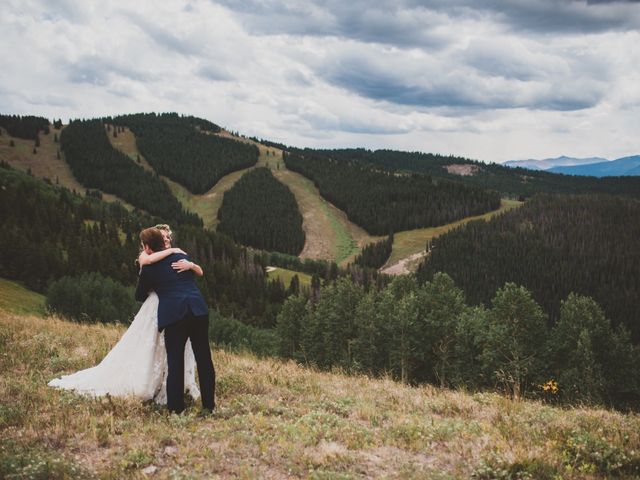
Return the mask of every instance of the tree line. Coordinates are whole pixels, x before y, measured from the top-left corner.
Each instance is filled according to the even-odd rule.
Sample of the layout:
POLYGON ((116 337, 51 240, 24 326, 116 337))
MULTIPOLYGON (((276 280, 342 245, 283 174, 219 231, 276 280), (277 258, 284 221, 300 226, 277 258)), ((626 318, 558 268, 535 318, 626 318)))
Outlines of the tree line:
POLYGON ((376 269, 381 268, 387 261, 391 255, 394 238, 394 234, 390 234, 386 239, 366 245, 358 256, 354 259, 353 263, 361 266, 376 269))
POLYGON ((488 304, 495 290, 506 282, 515 282, 526 287, 549 315, 552 323, 558 322, 561 312, 561 301, 572 292, 591 297, 601 306, 614 325, 624 325, 631 333, 634 342, 640 342, 640 257, 638 253, 638 239, 640 235, 640 202, 634 199, 610 196, 563 196, 539 195, 526 202, 523 206, 496 217, 488 222, 480 221, 470 223, 435 239, 429 255, 420 266, 417 274, 421 283, 427 281, 440 271, 448 273, 464 291, 471 304, 488 304))
POLYGON ((500 207, 500 198, 499 193, 443 180, 435 181, 428 175, 403 175, 352 162, 344 162, 305 152, 304 156, 298 153, 284 153, 284 160, 287 168, 303 175, 312 180, 319 190, 323 197, 347 213, 349 219, 374 235, 387 235, 394 232, 441 225, 469 216, 481 214, 500 207))
POLYGON ((36 140, 40 131, 44 131, 47 135, 49 132, 49 120, 43 117, 35 116, 30 116, 8 115, 0 114, 0 127, 4 128, 10 136, 30 140, 36 140))
POLYGON ((65 155, 65 159, 71 168, 75 176, 85 187, 99 189, 105 192, 114 194, 140 208, 173 224, 185 224, 202 225, 202 220, 195 214, 185 211, 180 203, 173 195, 166 184, 158 176, 146 171, 127 156, 111 146, 101 120, 90 120, 86 121, 74 120, 62 132, 60 139, 61 148, 65 155))
POLYGON ((466 184, 498 191, 504 196, 516 198, 528 198, 538 193, 589 194, 619 194, 640 197, 640 177, 609 177, 601 178, 565 175, 527 169, 507 167, 499 164, 476 161, 461 157, 418 152, 408 152, 389 150, 373 150, 361 149, 314 150, 300 150, 302 154, 319 154, 343 162, 353 162, 365 165, 372 165, 396 172, 414 172, 430 175, 434 178, 442 178, 466 184), (474 171, 473 175, 463 176, 448 172, 446 167, 451 165, 463 165, 472 167, 474 171))
POLYGON ((317 296, 296 295, 288 298, 278 316, 277 329, 280 355, 324 369, 340 368, 346 371, 376 375, 389 374, 407 383, 426 383, 469 390, 500 389, 515 397, 524 396, 554 401, 630 406, 640 398, 640 373, 635 366, 640 359, 640 350, 631 343, 628 330, 613 327, 594 299, 572 293, 563 300, 558 321, 553 327, 549 326, 546 314, 527 289, 512 283, 506 283, 494 293, 489 306, 468 306, 462 291, 447 274, 439 273, 420 286, 414 276, 397 277, 384 288, 367 290, 345 277, 323 287, 317 296))
POLYGON ((268 168, 256 168, 244 174, 224 195, 222 204, 218 212, 219 223, 216 230, 228 235, 241 244, 268 251, 277 251, 293 255, 299 254, 304 247, 305 234, 302 228, 302 218, 295 197, 287 187, 275 178, 268 168))
POLYGON ((116 125, 129 127, 136 137, 137 146, 143 156, 156 171, 183 185, 192 193, 201 194, 209 190, 224 176, 234 171, 256 165, 260 150, 254 145, 211 134, 220 132, 220 127, 208 121, 190 116, 180 116, 175 113, 157 114, 156 113, 126 115, 104 120, 116 125))
MULTIPOLYGON (((135 262, 140 250, 138 235, 141 229, 158 223, 159 219, 140 212, 130 212, 118 203, 106 203, 94 197, 81 197, 61 187, 53 185, 13 169, 7 163, 0 163, 0 204, 7 207, 0 209, 0 270, 4 278, 22 282, 36 292, 51 293, 50 302, 60 312, 76 319, 87 303, 80 300, 94 298, 96 304, 103 302, 104 298, 121 298, 123 289, 135 286, 139 269, 135 262)), ((210 307, 250 325, 273 328, 277 313, 287 295, 287 289, 280 281, 267 279, 263 259, 237 244, 227 236, 185 224, 174 231, 175 244, 185 250, 204 270, 205 274, 198 282, 210 307)), ((132 320, 130 304, 117 300, 118 314, 109 320, 132 320)), ((105 321, 108 309, 95 318, 105 321)), ((91 308, 86 314, 98 311, 91 308)))

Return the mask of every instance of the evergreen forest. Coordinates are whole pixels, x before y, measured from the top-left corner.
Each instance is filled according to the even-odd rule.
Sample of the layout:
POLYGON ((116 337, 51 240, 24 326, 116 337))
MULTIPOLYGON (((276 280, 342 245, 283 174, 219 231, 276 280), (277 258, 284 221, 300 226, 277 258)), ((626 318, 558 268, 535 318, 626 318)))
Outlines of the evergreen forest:
POLYGON ((359 266, 377 269, 381 268, 388 260, 392 252, 394 237, 392 233, 386 239, 364 246, 360 254, 355 259, 353 263, 359 266))
POLYGON ((506 282, 513 282, 525 286, 548 314, 553 325, 560 318, 561 303, 571 292, 591 297, 598 303, 615 326, 624 325, 631 333, 634 342, 640 342, 640 258, 638 246, 640 235, 640 201, 623 197, 605 196, 565 196, 539 195, 529 200, 520 208, 510 211, 487 222, 477 221, 435 239, 430 253, 417 272, 420 282, 428 281, 438 272, 447 272, 464 291, 470 304, 488 304, 496 290, 506 282))
MULTIPOLYGON (((160 221, 143 213, 129 212, 118 203, 107 203, 92 197, 81 197, 67 190, 14 170, 2 162, 0 169, 0 221, 4 227, 0 230, 0 269, 3 278, 20 281, 33 290, 44 293, 62 279, 67 287, 66 296, 54 289, 57 310, 66 314, 73 314, 87 289, 95 292, 98 285, 105 296, 114 290, 113 282, 125 287, 134 287, 137 280, 138 266, 134 263, 140 250, 138 235, 141 230, 160 221), (82 277, 91 273, 101 276, 82 277)), ((249 252, 224 235, 186 225, 174 230, 174 244, 187 252, 192 260, 202 267, 205 274, 199 281, 202 292, 211 308, 255 326, 273 326, 279 309, 287 294, 281 282, 267 280, 262 257, 249 252)), ((123 302, 123 310, 109 320, 131 321, 130 306, 123 302)))
POLYGON ((295 197, 287 187, 275 178, 268 168, 256 168, 244 174, 224 196, 222 205, 218 212, 219 223, 217 230, 228 235, 241 244, 268 251, 276 251, 293 255, 299 254, 304 247, 305 235, 302 229, 302 218, 295 197))
POLYGON ((185 211, 164 182, 154 174, 146 171, 123 153, 113 148, 108 139, 104 126, 100 120, 76 121, 71 122, 62 132, 60 142, 65 159, 71 168, 75 177, 87 188, 93 188, 114 194, 137 207, 172 224, 184 224, 202 225, 202 221, 197 215, 185 211))
POLYGON ((449 156, 418 152, 408 152, 389 150, 345 149, 327 150, 316 150, 306 149, 299 152, 304 155, 320 155, 342 162, 376 166, 390 171, 401 172, 412 172, 430 175, 434 178, 442 178, 466 184, 498 191, 505 197, 525 199, 539 193, 584 194, 607 194, 640 196, 640 177, 615 177, 601 178, 565 175, 520 168, 513 168, 493 163, 486 163, 461 157, 449 156), (473 174, 464 176, 448 172, 447 167, 453 165, 463 165, 472 168, 473 174))
POLYGON ((303 175, 312 180, 324 198, 346 212, 350 220, 359 225, 373 235, 386 235, 400 231, 442 225, 468 216, 477 215, 500 208, 500 195, 496 192, 443 180, 435 181, 428 175, 415 174, 409 175, 373 169, 369 166, 350 162, 340 162, 318 155, 289 153, 283 156, 287 168, 303 175))
POLYGON ((151 113, 127 115, 105 120, 116 125, 129 127, 135 135, 138 149, 158 174, 163 175, 181 184, 194 194, 204 194, 224 176, 234 171, 253 166, 258 162, 259 151, 256 146, 216 135, 220 131, 220 127, 208 121, 189 116, 180 116, 174 113, 160 114, 151 113))
POLYGON ((49 132, 49 120, 43 117, 35 116, 28 116, 8 115, 0 114, 0 127, 4 128, 10 136, 35 141, 40 131, 44 131, 47 135, 49 132))

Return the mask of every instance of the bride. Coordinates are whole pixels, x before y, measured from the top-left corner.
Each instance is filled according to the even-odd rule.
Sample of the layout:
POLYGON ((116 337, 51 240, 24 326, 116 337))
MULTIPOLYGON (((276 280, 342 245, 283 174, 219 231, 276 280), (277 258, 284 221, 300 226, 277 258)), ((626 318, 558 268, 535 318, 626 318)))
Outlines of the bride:
MULTIPOLYGON (((133 396, 144 400, 153 400, 159 404, 166 404, 167 361, 163 335, 157 329, 158 296, 152 292, 145 301, 127 330, 118 342, 98 365, 75 373, 51 380, 47 385, 74 391, 78 393, 93 396, 133 396)), ((168 225, 156 225, 162 231, 165 239, 165 250, 148 255, 142 250, 138 259, 141 268, 145 265, 155 263, 174 253, 185 253, 180 249, 171 247, 172 233, 168 225)), ((195 378, 196 365, 191 344, 189 341, 185 349, 185 390, 195 401, 201 396, 195 378)), ((173 269, 178 272, 193 270, 196 275, 203 276, 203 270, 193 262, 181 260, 172 264, 173 269)))

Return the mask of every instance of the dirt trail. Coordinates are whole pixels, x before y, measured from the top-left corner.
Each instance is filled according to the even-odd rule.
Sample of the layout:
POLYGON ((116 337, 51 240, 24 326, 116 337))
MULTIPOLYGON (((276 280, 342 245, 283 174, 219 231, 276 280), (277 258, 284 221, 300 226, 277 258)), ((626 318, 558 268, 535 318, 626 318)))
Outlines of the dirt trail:
POLYGON ((411 255, 390 266, 384 268, 379 271, 384 274, 393 275, 402 275, 410 273, 411 271, 415 271, 415 266, 427 255, 427 251, 423 251, 411 255))

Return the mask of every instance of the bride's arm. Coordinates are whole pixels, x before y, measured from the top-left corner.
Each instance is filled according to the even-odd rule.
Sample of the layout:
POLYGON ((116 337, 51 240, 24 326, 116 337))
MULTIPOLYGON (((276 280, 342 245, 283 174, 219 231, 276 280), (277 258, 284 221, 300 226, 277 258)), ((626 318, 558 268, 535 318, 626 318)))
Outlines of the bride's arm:
POLYGON ((149 254, 143 251, 139 254, 138 261, 141 267, 147 265, 158 262, 159 261, 174 253, 186 253, 178 248, 170 248, 149 254))
POLYGON ((179 273, 184 271, 191 270, 198 276, 203 276, 203 269, 198 265, 191 261, 184 259, 172 263, 171 267, 179 273))

